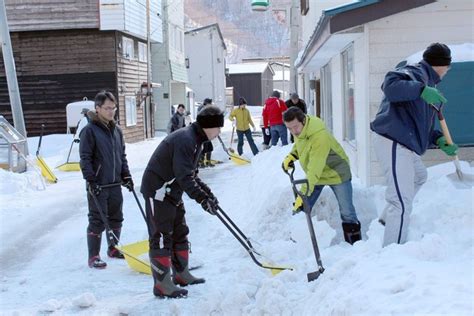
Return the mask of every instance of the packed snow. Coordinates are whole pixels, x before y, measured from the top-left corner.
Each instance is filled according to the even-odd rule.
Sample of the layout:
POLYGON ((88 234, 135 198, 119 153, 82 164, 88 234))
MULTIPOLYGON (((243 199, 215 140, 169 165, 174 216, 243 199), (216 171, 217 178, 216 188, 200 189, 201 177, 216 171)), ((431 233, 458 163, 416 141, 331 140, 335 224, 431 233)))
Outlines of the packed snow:
MULTIPOLYGON (((202 265, 194 274, 206 278, 206 284, 188 286, 189 294, 186 299, 158 299, 153 296, 151 276, 138 273, 130 269, 125 261, 106 257, 105 237, 102 246, 102 257, 109 264, 105 270, 88 269, 86 240, 87 210, 85 185, 80 172, 63 172, 53 169, 59 181, 41 190, 41 180, 32 168, 27 173, 15 174, 0 169, 0 252, 1 268, 0 291, 0 313, 7 315, 39 314, 126 315, 328 315, 434 314, 472 315, 474 294, 473 217, 473 191, 457 189, 445 175, 455 171, 452 162, 429 168, 429 179, 415 198, 408 243, 381 247, 384 229, 377 221, 384 205, 384 186, 365 188, 354 178, 354 201, 363 230, 363 240, 351 246, 343 241, 337 202, 331 190, 326 188, 313 210, 313 219, 325 272, 315 281, 307 283, 307 274, 317 269, 304 214, 291 215, 293 196, 288 176, 281 171, 281 162, 291 146, 271 148, 253 157, 247 144, 244 151, 251 164, 239 167, 229 160, 216 140, 213 158, 221 159, 224 163, 200 171, 200 176, 214 191, 225 211, 265 256, 262 261, 272 264, 293 267, 294 271, 285 271, 274 276, 268 271, 257 266, 216 216, 209 215, 185 195, 185 203, 192 247, 191 266, 202 265)), ((121 243, 127 244, 147 238, 146 227, 132 194, 124 189, 124 225, 121 243)), ((127 156, 138 193, 142 175, 150 156, 165 135, 158 135, 155 139, 127 145, 127 156)), ((43 138, 41 154, 51 168, 65 162, 73 135, 50 135, 43 138)), ((224 141, 229 144, 231 127, 228 121, 223 131, 224 141)), ((35 153, 38 138, 29 138, 30 152, 35 153)), ((474 172, 468 163, 461 165, 466 172, 474 172)), ((305 176, 298 167, 298 178, 305 176)), ((262 143, 257 134, 256 143, 262 143)))

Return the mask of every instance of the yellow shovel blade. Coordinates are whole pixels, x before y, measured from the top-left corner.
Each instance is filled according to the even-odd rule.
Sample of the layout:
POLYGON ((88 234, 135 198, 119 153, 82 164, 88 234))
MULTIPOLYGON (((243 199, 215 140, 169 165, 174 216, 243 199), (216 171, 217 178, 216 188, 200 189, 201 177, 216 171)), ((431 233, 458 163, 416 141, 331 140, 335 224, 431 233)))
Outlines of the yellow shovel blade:
POLYGON ((58 180, 57 178, 45 162, 42 157, 38 156, 37 157, 37 163, 41 171, 42 176, 47 180, 52 183, 56 183, 58 180))
POLYGON ((288 270, 293 271, 293 269, 292 267, 284 266, 278 266, 280 267, 273 266, 267 263, 264 263, 261 265, 265 268, 270 269, 271 272, 273 276, 274 276, 280 273, 285 270, 288 270))
POLYGON ((149 244, 148 240, 145 240, 126 245, 118 246, 115 247, 124 254, 126 261, 130 267, 130 268, 140 273, 151 274, 151 269, 149 261, 144 258, 144 254, 148 255, 149 249, 149 244))
POLYGON ((80 164, 77 162, 68 162, 70 163, 65 163, 60 165, 55 168, 58 169, 62 171, 68 172, 73 171, 80 171, 80 164))
POLYGON ((229 153, 230 159, 235 163, 239 165, 243 165, 251 163, 250 162, 250 161, 234 153, 229 153))

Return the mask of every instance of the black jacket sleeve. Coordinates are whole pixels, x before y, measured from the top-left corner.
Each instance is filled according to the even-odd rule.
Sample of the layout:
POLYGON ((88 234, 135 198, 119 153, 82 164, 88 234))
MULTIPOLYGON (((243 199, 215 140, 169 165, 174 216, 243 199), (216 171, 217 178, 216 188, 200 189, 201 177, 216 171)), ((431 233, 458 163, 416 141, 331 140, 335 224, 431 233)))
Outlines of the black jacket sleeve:
POLYGON ((196 152, 195 144, 191 141, 174 146, 173 159, 173 170, 176 180, 182 189, 187 193, 189 197, 195 200, 200 203, 209 196, 205 191, 204 191, 196 180, 195 171, 194 160, 195 150, 196 152))
POLYGON ((90 126, 86 126, 81 132, 80 137, 79 149, 80 153, 80 165, 83 177, 86 181, 96 181, 96 177, 94 172, 93 163, 93 158, 96 144, 95 139, 92 128, 90 126))
POLYGON ((174 114, 171 119, 171 127, 170 132, 172 132, 179 129, 180 128, 179 124, 179 120, 176 114, 174 114))

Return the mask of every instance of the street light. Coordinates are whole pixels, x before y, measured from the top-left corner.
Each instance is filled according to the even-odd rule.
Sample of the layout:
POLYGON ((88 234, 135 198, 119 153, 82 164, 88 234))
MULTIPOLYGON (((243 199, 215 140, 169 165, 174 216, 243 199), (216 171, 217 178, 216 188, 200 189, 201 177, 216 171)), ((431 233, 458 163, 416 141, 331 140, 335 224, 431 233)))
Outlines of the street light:
POLYGON ((253 12, 254 11, 267 11, 269 6, 269 0, 252 0, 251 4, 253 12))

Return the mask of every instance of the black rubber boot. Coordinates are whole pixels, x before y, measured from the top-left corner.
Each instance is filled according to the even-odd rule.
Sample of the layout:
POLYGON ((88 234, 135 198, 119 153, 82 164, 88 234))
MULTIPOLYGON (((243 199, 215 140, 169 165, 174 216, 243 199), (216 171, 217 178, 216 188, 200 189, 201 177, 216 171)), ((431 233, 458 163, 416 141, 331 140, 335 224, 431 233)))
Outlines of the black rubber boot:
POLYGON ((188 285, 204 283, 206 279, 202 278, 197 278, 192 275, 189 271, 188 262, 189 264, 189 248, 187 244, 185 245, 176 245, 172 255, 173 271, 173 282, 182 286, 186 286, 188 285))
POLYGON ((178 298, 185 297, 189 291, 179 288, 172 282, 171 277, 171 257, 169 251, 162 249, 151 249, 149 253, 152 272, 154 283, 153 292, 155 296, 163 298, 163 297, 178 298))
POLYGON ((116 228, 118 229, 112 229, 113 235, 107 232, 108 236, 109 234, 108 242, 109 248, 108 246, 107 254, 110 258, 125 259, 123 254, 117 249, 116 250, 115 246, 118 242, 120 240, 121 228, 116 228))
POLYGON ((344 231, 344 240, 352 245, 356 242, 362 239, 361 234, 360 227, 360 222, 356 223, 342 223, 343 233, 344 231))
POLYGON ((101 239, 102 233, 98 234, 95 233, 89 230, 87 232, 88 255, 88 266, 91 268, 103 269, 106 268, 107 264, 103 261, 102 261, 100 257, 100 253, 101 239))

